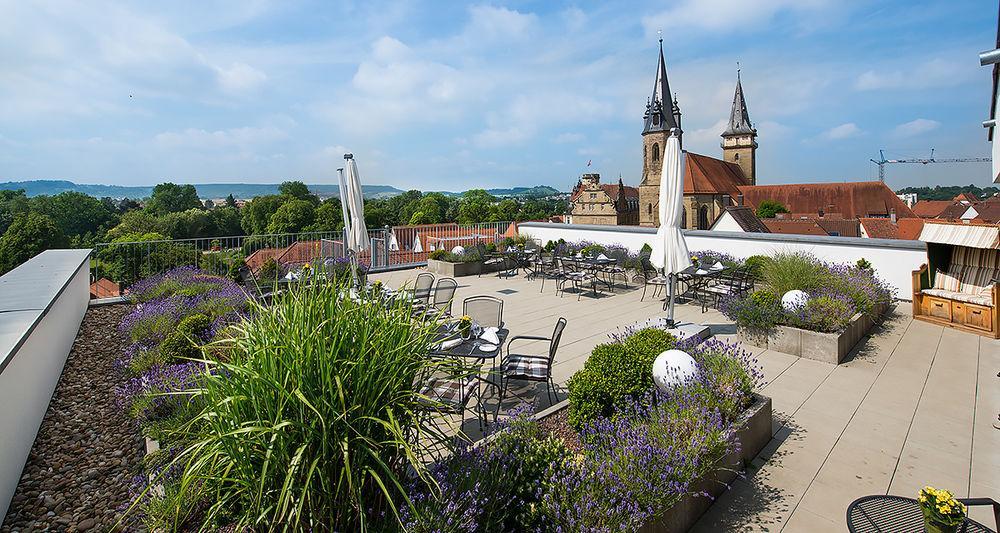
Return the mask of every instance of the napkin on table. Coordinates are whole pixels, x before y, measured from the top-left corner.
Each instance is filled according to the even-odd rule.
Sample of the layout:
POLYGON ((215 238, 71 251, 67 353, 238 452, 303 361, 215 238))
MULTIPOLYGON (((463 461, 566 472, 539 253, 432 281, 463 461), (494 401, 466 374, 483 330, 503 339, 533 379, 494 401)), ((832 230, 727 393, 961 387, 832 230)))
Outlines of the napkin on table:
POLYGON ((499 328, 493 327, 489 327, 484 329, 483 333, 480 335, 480 339, 484 340, 489 343, 497 345, 500 343, 499 338, 497 334, 499 328))
POLYGON ((460 338, 453 339, 447 340, 441 343, 440 348, 443 350, 449 350, 458 346, 462 344, 464 341, 460 338))
POLYGON ((605 254, 601 253, 598 257, 599 260, 605 260, 609 259, 605 254))
POLYGON ((724 266, 721 262, 717 262, 711 266, 709 270, 720 270, 724 268, 724 266))

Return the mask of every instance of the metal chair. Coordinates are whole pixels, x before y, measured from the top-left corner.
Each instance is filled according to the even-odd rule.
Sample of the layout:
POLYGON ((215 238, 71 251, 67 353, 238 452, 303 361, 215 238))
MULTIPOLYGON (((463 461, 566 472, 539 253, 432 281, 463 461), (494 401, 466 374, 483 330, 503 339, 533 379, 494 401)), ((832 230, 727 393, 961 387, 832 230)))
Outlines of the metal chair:
POLYGON ((554 403, 555 393, 555 388, 552 376, 552 367, 562 334, 567 324, 567 319, 560 317, 557 322, 551 337, 534 336, 526 335, 512 337, 508 341, 508 354, 501 364, 500 369, 501 390, 497 406, 496 418, 506 393, 510 379, 546 383, 546 390, 550 405, 554 403), (547 355, 531 355, 511 353, 511 347, 517 340, 528 341, 548 341, 549 345, 547 355))
POLYGON ((669 277, 660 274, 657 270, 651 263, 647 254, 640 257, 641 273, 644 281, 643 292, 640 301, 643 301, 647 289, 650 285, 654 286, 654 297, 665 288, 669 286, 669 277))
POLYGON ((503 319, 503 300, 499 298, 487 295, 477 295, 466 298, 463 302, 463 314, 470 317, 476 323, 483 327, 493 327, 502 328, 504 324, 503 319))
POLYGON ((582 295, 584 285, 589 283, 595 296, 598 294, 597 287, 598 279, 596 275, 587 269, 581 268, 581 264, 573 259, 563 258, 557 258, 561 272, 561 278, 557 284, 557 292, 561 290, 564 295, 566 286, 569 282, 577 291, 578 301, 582 295))
POLYGON ((435 287, 428 311, 437 310, 437 317, 446 317, 451 316, 452 304, 458 285, 455 279, 451 278, 439 278, 435 287))
POLYGON ((478 375, 473 373, 459 372, 451 375, 433 376, 422 383, 419 392, 423 397, 420 402, 426 410, 436 413, 464 415, 471 401, 475 398, 476 402, 475 410, 480 431, 483 431, 486 421, 486 414, 485 407, 482 401, 481 386, 482 381, 478 375))
POLYGON ((717 308, 721 299, 726 297, 743 296, 753 290, 753 280, 751 267, 745 266, 728 272, 724 271, 717 276, 709 278, 695 287, 694 295, 701 305, 703 314, 710 305, 717 308))

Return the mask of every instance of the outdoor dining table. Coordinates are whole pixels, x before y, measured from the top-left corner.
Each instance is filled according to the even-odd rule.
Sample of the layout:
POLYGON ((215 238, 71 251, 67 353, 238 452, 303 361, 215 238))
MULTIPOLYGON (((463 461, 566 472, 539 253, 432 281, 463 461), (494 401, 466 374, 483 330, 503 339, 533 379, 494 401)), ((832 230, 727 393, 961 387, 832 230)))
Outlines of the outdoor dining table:
MULTIPOLYGON (((452 328, 454 323, 440 325, 429 354, 434 357, 445 357, 458 358, 473 362, 484 363, 489 361, 491 365, 491 374, 496 368, 496 360, 501 353, 506 340, 509 335, 509 330, 505 328, 499 328, 496 333, 499 341, 493 351, 482 350, 482 346, 488 344, 494 344, 481 338, 471 338, 449 348, 444 348, 440 345, 445 341, 457 338, 457 331, 452 328)), ((499 384, 488 377, 481 378, 484 382, 493 387, 499 388, 499 384)))
POLYGON ((607 285, 609 290, 613 290, 613 283, 608 279, 604 279, 599 275, 604 267, 617 263, 615 259, 607 257, 593 256, 586 256, 578 255, 576 256, 567 256, 563 258, 574 263, 580 267, 591 272, 597 279, 607 285))
MULTIPOLYGON (((872 495, 860 498, 851 503, 848 507, 846 519, 849 531, 853 533, 879 533, 883 532, 902 533, 921 533, 925 532, 923 515, 918 500, 911 498, 888 495, 872 495)), ((967 519, 956 531, 969 533, 976 532, 989 532, 994 531, 972 519, 967 519)))

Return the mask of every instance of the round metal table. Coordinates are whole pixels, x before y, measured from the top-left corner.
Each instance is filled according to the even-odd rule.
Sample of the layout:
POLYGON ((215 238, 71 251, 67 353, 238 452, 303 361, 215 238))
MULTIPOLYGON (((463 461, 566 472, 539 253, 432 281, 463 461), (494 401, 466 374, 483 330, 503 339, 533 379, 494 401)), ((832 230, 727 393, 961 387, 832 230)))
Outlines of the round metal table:
MULTIPOLYGON (((889 495, 872 495, 860 498, 851 503, 847 510, 847 523, 850 533, 880 533, 884 532, 901 533, 924 533, 924 522, 919 503, 916 499, 889 495)), ((966 519, 965 523, 958 528, 958 532, 980 532, 989 533, 993 531, 987 527, 970 519, 966 519)))

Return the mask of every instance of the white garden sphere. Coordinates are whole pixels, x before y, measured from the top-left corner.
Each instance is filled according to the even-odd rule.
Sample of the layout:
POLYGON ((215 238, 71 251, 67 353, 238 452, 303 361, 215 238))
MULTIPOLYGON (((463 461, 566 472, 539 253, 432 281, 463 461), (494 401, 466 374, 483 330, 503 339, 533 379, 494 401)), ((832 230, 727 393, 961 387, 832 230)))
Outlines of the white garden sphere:
POLYGON ((457 255, 462 255, 466 252, 464 247, 459 245, 460 246, 455 246, 451 251, 452 254, 457 255))
POLYGON ((697 371, 697 364, 691 356, 680 350, 672 349, 660 353, 654 361, 652 370, 654 381, 660 390, 666 391, 686 381, 695 375, 697 371))
POLYGON ((806 292, 796 289, 786 292, 782 297, 782 306, 785 311, 791 312, 805 306, 810 296, 806 292))

